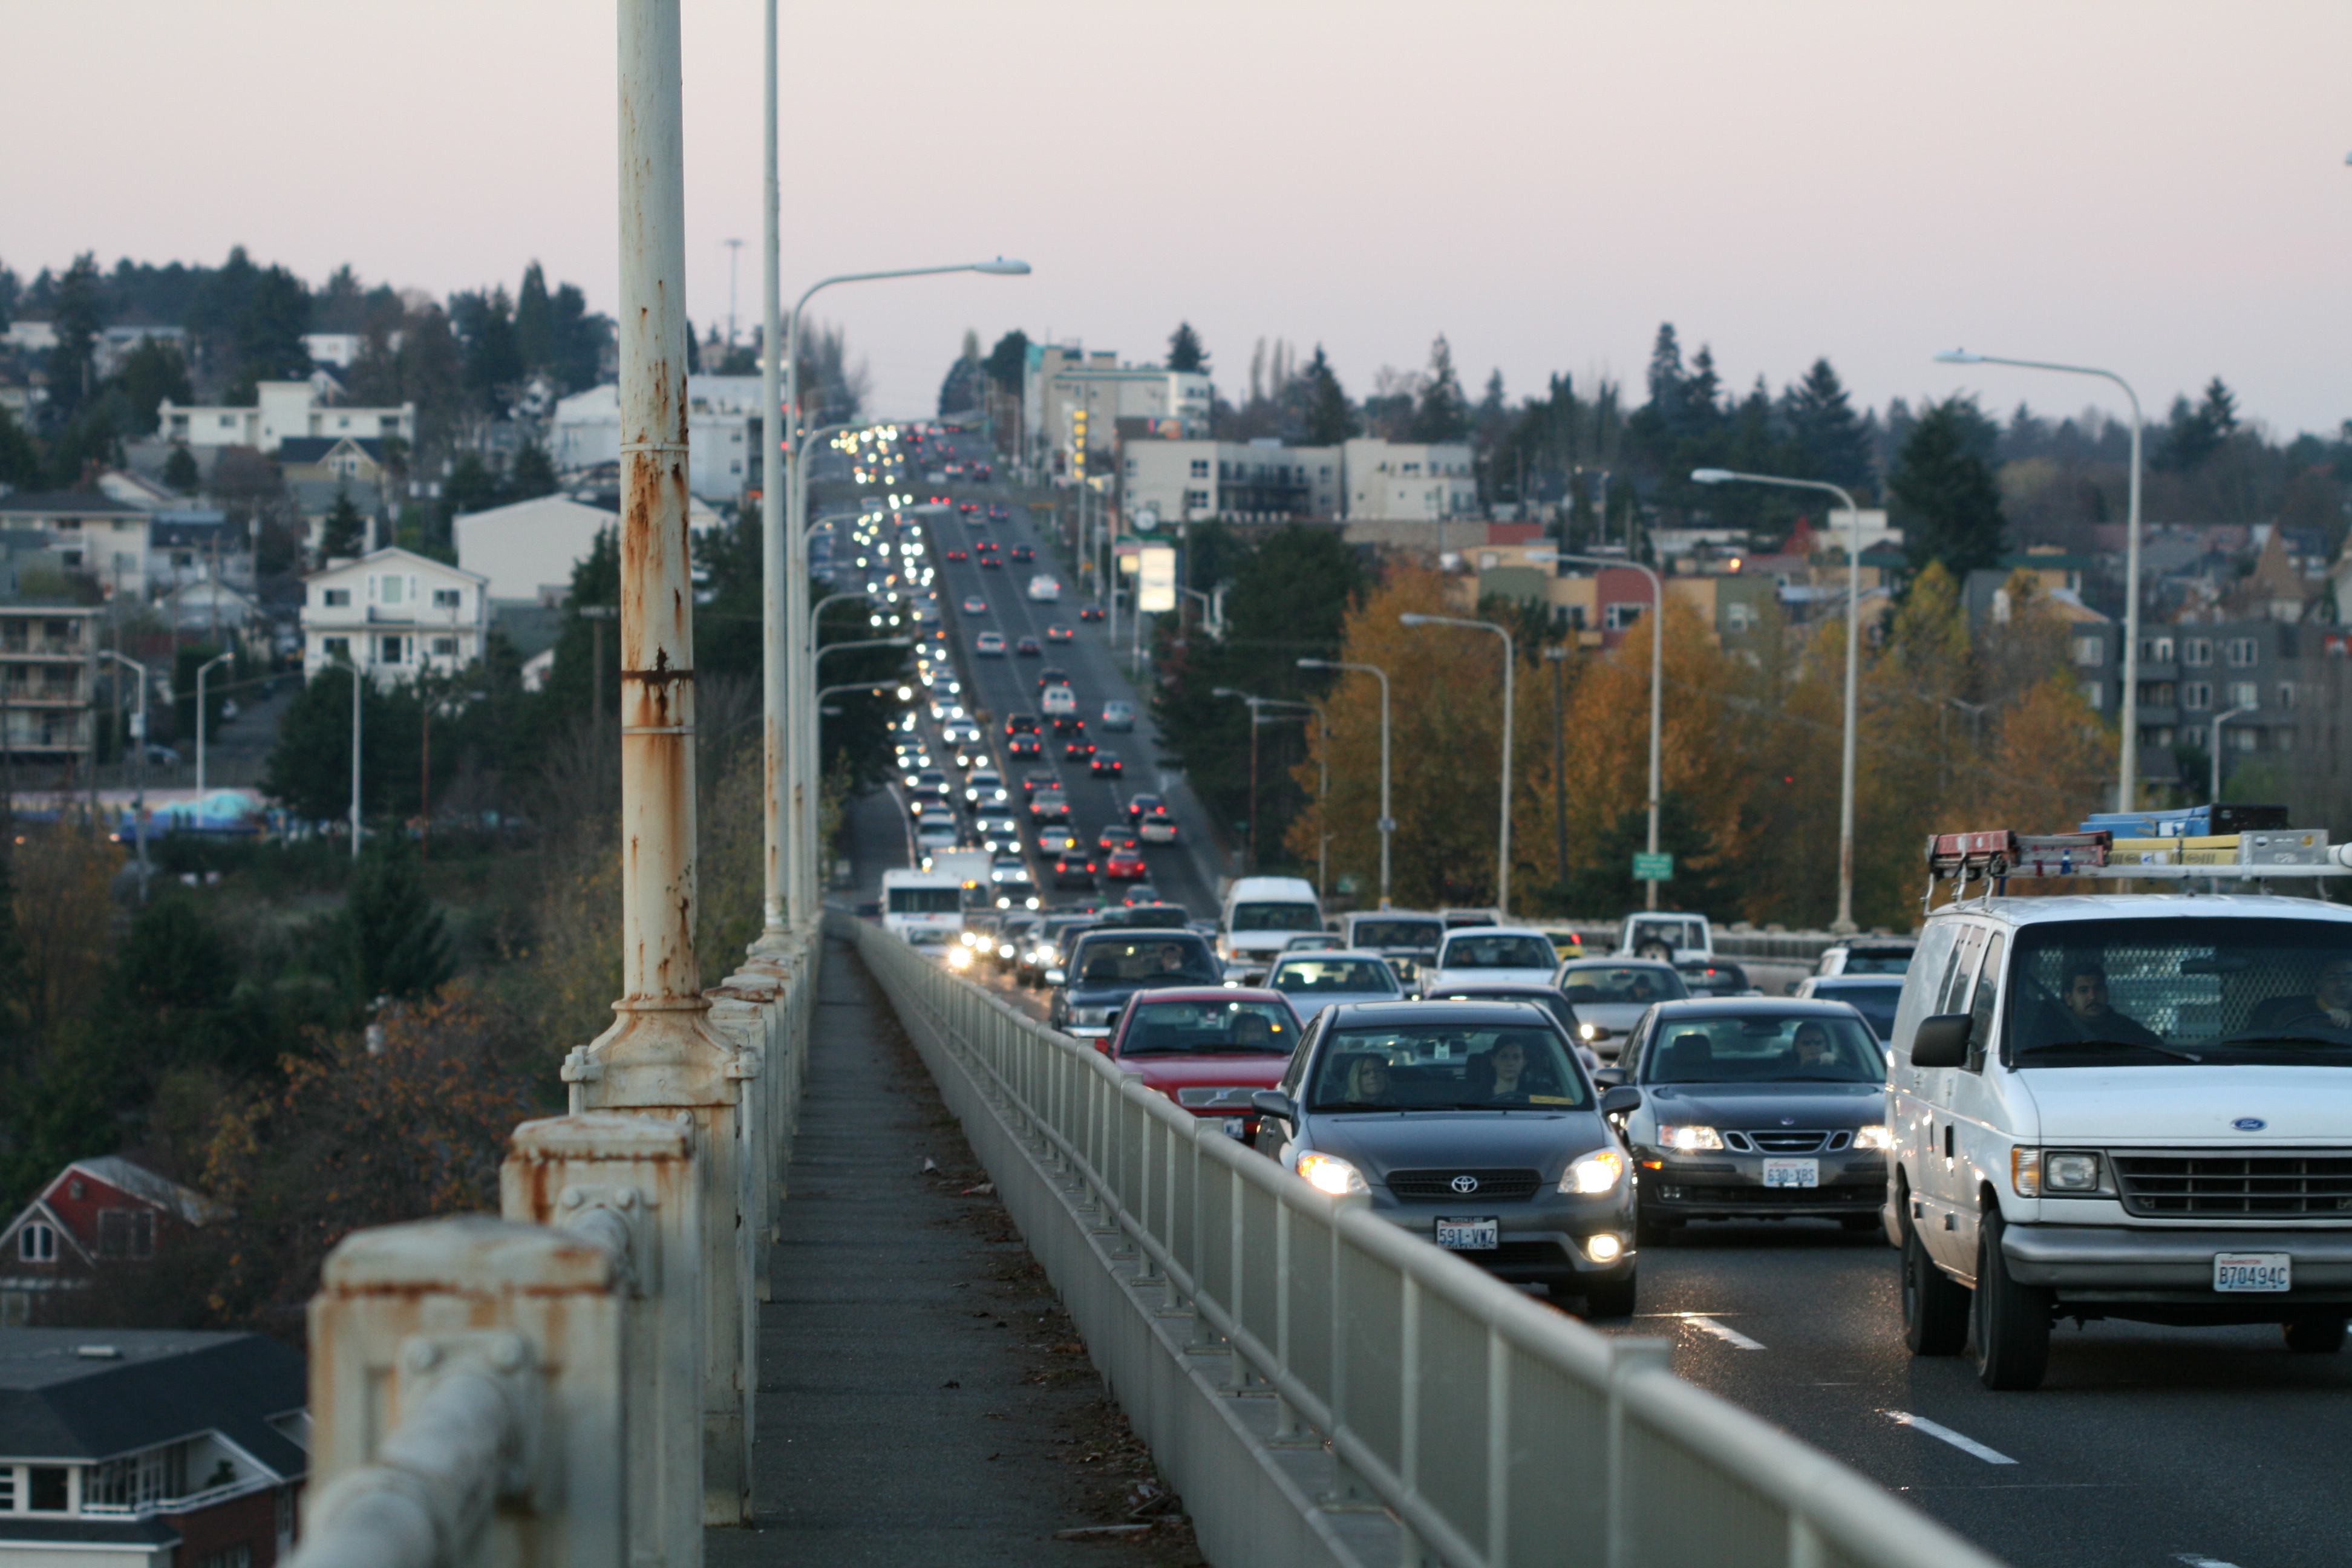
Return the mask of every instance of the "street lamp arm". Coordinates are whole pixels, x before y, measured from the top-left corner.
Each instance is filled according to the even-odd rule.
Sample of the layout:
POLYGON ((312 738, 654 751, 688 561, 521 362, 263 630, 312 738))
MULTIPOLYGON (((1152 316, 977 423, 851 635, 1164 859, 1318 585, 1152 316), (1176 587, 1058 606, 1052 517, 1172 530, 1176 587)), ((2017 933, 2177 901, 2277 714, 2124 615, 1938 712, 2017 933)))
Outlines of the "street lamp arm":
POLYGON ((1024 261, 998 258, 988 261, 842 274, 823 279, 808 287, 794 303, 792 313, 796 316, 814 294, 826 288, 845 283, 969 272, 991 275, 1017 276, 1028 275, 1033 269, 1024 261))
POLYGON ((814 658, 820 660, 828 654, 862 648, 883 647, 907 647, 913 646, 913 639, 902 637, 856 639, 824 645, 815 649, 814 658))

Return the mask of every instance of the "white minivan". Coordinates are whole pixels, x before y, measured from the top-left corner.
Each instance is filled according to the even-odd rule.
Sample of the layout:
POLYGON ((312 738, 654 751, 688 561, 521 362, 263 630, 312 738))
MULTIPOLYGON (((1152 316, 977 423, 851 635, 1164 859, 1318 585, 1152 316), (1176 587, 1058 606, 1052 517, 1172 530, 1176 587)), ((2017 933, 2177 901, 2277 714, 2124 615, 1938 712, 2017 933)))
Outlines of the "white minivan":
POLYGON ((1225 890, 1219 920, 1218 957, 1229 966, 1261 972, 1285 949, 1291 938, 1298 933, 1323 931, 1326 923, 1313 886, 1301 879, 1281 877, 1246 877, 1235 879, 1225 890))
POLYGON ((1995 898, 1942 907, 1928 917, 1906 978, 1890 1039, 1888 1237, 1901 1248, 1903 1331, 1913 1354, 1956 1355, 1967 1345, 1972 1312, 1978 1375, 1992 1389, 2031 1389, 2042 1382, 2056 1320, 2116 1318, 2186 1326, 2279 1322, 2289 1352, 2328 1353, 2342 1348, 2352 1307, 2352 908, 2297 897, 2115 894, 1995 898))

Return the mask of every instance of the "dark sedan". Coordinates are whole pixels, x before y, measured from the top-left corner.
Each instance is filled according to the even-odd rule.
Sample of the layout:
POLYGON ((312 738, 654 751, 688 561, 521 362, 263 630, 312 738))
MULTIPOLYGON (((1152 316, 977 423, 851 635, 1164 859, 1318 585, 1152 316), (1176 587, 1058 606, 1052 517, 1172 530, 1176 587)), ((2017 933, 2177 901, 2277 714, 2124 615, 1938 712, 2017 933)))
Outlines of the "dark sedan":
POLYGON ((1265 1117, 1258 1144, 1325 1193, 1368 1194, 1373 1213, 1511 1281, 1542 1283, 1554 1297, 1582 1297, 1593 1317, 1623 1317, 1633 1310, 1636 1270, 1630 1160, 1608 1118, 1639 1107, 1639 1091, 1596 1089, 1549 1013, 1531 1004, 1408 1002, 1335 1005, 1317 1016, 1277 1089, 1255 1099, 1265 1117))
POLYGON ((1084 1038, 1108 1036, 1131 996, 1139 992, 1177 986, 1221 986, 1222 970, 1207 940, 1189 931, 1167 930, 1139 931, 1103 930, 1087 932, 1070 952, 1065 979, 1053 994, 1049 1016, 1050 1026, 1084 1038))
POLYGON ((1823 1217, 1856 1232, 1876 1229, 1886 1183, 1885 1066, 1877 1043, 1857 1013, 1842 1003, 1725 997, 1662 1003, 1650 1010, 1615 1068, 1599 1078, 1638 1085, 1644 1098, 1624 1129, 1636 1161, 1642 1237, 1654 1244, 1693 1219, 1823 1217))

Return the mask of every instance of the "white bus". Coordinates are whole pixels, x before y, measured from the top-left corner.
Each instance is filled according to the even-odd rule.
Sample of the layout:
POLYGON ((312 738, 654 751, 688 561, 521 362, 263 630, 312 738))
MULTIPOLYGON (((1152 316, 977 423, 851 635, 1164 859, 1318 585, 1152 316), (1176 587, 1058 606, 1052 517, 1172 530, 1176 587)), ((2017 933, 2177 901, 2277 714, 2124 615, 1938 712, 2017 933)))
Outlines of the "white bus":
POLYGON ((950 942, 962 931, 965 904, 964 878, 959 871, 895 868, 883 871, 883 922, 885 929, 909 943, 923 945, 950 942))

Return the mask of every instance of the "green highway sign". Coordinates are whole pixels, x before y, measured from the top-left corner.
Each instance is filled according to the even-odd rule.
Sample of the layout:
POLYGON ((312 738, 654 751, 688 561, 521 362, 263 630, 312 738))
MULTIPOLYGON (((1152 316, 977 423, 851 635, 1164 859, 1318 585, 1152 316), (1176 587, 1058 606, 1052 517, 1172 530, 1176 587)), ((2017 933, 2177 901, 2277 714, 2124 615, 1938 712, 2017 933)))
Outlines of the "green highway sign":
POLYGON ((1672 879, 1674 873, 1674 858, 1671 852, 1635 852, 1633 857, 1633 879, 1643 881, 1663 881, 1672 879))

